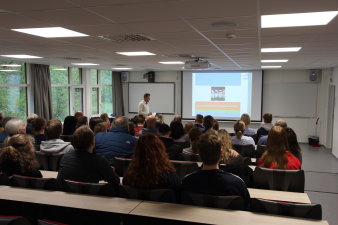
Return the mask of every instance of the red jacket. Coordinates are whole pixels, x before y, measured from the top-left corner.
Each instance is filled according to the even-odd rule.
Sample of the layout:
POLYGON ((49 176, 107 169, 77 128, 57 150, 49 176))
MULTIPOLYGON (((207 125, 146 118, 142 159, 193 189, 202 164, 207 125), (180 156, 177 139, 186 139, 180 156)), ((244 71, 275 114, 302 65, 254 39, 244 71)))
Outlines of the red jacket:
MULTIPOLYGON (((299 159, 297 158, 291 153, 287 151, 286 152, 287 161, 288 161, 286 169, 289 170, 297 170, 301 169, 301 163, 299 159)), ((273 161, 270 166, 264 168, 277 169, 274 164, 273 161)), ((258 166, 260 167, 264 167, 264 166, 261 159, 258 162, 258 166)))

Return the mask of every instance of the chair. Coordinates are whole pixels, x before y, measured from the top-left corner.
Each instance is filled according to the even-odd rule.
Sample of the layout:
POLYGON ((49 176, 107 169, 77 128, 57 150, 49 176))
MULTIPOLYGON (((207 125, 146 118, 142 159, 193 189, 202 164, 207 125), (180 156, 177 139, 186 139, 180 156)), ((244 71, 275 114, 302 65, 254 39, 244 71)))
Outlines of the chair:
POLYGON ((90 183, 77 181, 69 180, 65 180, 64 183, 64 190, 67 192, 77 193, 94 195, 109 196, 116 196, 116 192, 114 187, 112 184, 108 183, 90 183))
POLYGON ((44 153, 37 151, 35 154, 38 161, 40 163, 41 169, 45 170, 54 171, 58 171, 60 162, 63 156, 63 154, 56 154, 44 153))
POLYGON ((131 159, 130 158, 126 158, 114 157, 113 159, 112 166, 116 167, 115 168, 115 171, 119 176, 123 177, 125 172, 127 169, 131 161, 131 159))
POLYGON ((260 157, 261 159, 261 157, 265 151, 265 149, 266 145, 257 145, 256 154, 257 161, 260 157))
POLYGON ((286 216, 299 217, 310 219, 321 220, 322 218, 322 208, 320 204, 309 204, 297 203, 278 201, 269 200, 253 198, 252 200, 251 198, 251 211, 261 213, 273 214, 286 216))
POLYGON ((222 170, 231 173, 240 177, 245 183, 247 187, 252 187, 253 171, 248 165, 244 164, 220 164, 219 167, 222 170))
POLYGON ((188 162, 180 161, 182 162, 176 161, 171 161, 176 170, 177 175, 182 179, 182 178, 186 176, 186 175, 198 170, 199 168, 197 163, 195 162, 188 162))
POLYGON ((255 147, 254 145, 233 145, 234 150, 236 150, 241 156, 246 157, 254 158, 256 156, 256 152, 255 147))
POLYGON ((66 142, 71 142, 73 138, 73 135, 62 135, 61 134, 60 139, 66 142))
POLYGON ((56 190, 60 189, 58 187, 57 180, 54 178, 42 178, 30 177, 18 175, 14 175, 10 177, 10 179, 12 186, 27 188, 39 189, 52 190, 56 190))
POLYGON ((228 209, 239 210, 245 210, 244 201, 240 196, 222 196, 210 195, 202 194, 186 191, 182 191, 181 196, 181 202, 184 204, 200 206, 216 208, 228 209))
POLYGON ((256 167, 253 176, 253 186, 256 188, 263 189, 278 190, 282 191, 299 192, 304 192, 305 179, 304 170, 281 170, 271 169, 256 167))
POLYGON ((130 186, 121 185, 119 188, 119 196, 123 198, 136 199, 161 202, 177 203, 176 192, 170 189, 141 189, 129 187, 130 186))
POLYGON ((64 224, 62 223, 49 220, 38 220, 38 225, 66 225, 68 224, 64 224))
POLYGON ((48 158, 47 158, 45 153, 42 153, 38 151, 36 151, 35 154, 36 158, 40 165, 40 169, 45 170, 49 170, 48 163, 48 158))
POLYGON ((0 225, 30 225, 31 223, 25 218, 21 216, 0 216, 0 225))
POLYGON ((7 175, 8 174, 2 173, 0 173, 0 185, 5 185, 10 186, 11 184, 11 183, 7 175))

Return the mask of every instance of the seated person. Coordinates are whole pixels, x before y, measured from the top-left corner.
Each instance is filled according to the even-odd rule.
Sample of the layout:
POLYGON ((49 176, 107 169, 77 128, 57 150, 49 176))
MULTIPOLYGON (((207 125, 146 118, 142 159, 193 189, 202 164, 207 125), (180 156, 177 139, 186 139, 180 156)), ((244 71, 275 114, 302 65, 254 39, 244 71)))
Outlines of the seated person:
POLYGON ((199 114, 196 114, 194 125, 196 127, 200 129, 201 131, 202 132, 203 132, 205 128, 204 129, 203 122, 203 115, 199 114))
POLYGON ((214 118, 210 115, 208 115, 204 117, 203 119, 203 123, 204 131, 202 132, 206 132, 206 131, 213 128, 214 122, 214 118))
POLYGON ((31 114, 28 116, 26 122, 27 120, 26 127, 26 134, 33 134, 32 131, 32 123, 34 119, 38 118, 38 115, 33 113, 34 114, 31 114))
POLYGON ((201 136, 198 143, 199 151, 200 156, 203 162, 203 166, 202 170, 193 173, 185 177, 182 182, 182 189, 188 191, 195 192, 203 194, 224 196, 225 195, 237 195, 243 198, 243 199, 247 208, 249 206, 250 196, 247 189, 246 185, 242 179, 232 174, 219 169, 219 163, 222 157, 222 141, 217 137, 219 136, 207 133, 201 136))
POLYGON ((291 153, 299 159, 302 164, 302 156, 301 149, 298 142, 296 133, 294 131, 292 128, 286 128, 286 130, 288 141, 289 149, 291 153))
POLYGON ((273 169, 297 170, 301 169, 301 164, 299 160, 293 154, 289 152, 289 149, 287 135, 285 129, 279 126, 273 126, 269 132, 269 137, 265 149, 264 153, 258 162, 258 166, 261 167, 273 169))
POLYGON ((77 118, 74 116, 68 116, 64 119, 63 128, 63 135, 73 135, 73 134, 75 131, 77 122, 77 118))
POLYGON ((199 157, 198 148, 198 143, 199 139, 202 134, 202 131, 197 127, 195 127, 190 130, 189 135, 190 143, 191 143, 190 147, 186 148, 183 149, 182 156, 185 159, 183 160, 192 161, 198 161, 199 157))
POLYGON ((39 148, 42 141, 46 141, 47 139, 47 138, 45 134, 46 120, 44 118, 38 117, 33 120, 31 126, 32 126, 32 130, 34 135, 35 143, 34 143, 37 148, 39 148))
POLYGON ((255 145, 253 138, 246 136, 244 136, 245 124, 243 121, 239 120, 235 122, 234 126, 235 136, 232 137, 232 144, 235 145, 255 145))
POLYGON ((33 144, 33 138, 24 134, 16 134, 6 139, 5 146, 0 152, 0 171, 10 176, 14 174, 33 177, 42 177, 42 173, 38 170, 39 164, 36 159, 34 153, 35 150, 33 144))
POLYGON ((180 145, 173 141, 173 140, 170 136, 170 127, 166 124, 161 124, 159 127, 159 136, 160 140, 164 143, 169 159, 176 160, 178 159, 180 153, 182 153, 182 148, 180 145))
POLYGON ((47 141, 42 141, 40 147, 40 151, 44 153, 61 154, 68 153, 66 152, 74 151, 74 149, 70 142, 66 142, 59 138, 62 133, 62 124, 59 120, 55 119, 52 119, 47 122, 46 128, 45 130, 47 138, 47 141))
POLYGON ((75 149, 75 151, 70 152, 64 155, 61 160, 58 174, 57 179, 60 187, 63 187, 63 183, 65 179, 77 181, 93 183, 97 183, 102 180, 106 181, 116 186, 120 183, 119 178, 115 173, 113 169, 106 160, 106 159, 100 156, 93 154, 93 150, 95 145, 94 134, 88 126, 82 126, 76 130, 73 136, 72 143, 75 149))
POLYGON ((111 128, 111 124, 107 113, 102 113, 100 116, 101 119, 105 122, 107 130, 109 130, 111 128))
POLYGON ((77 117, 77 120, 76 129, 83 125, 89 126, 88 125, 88 118, 85 116, 80 116, 82 117, 77 117))
POLYGON ((254 129, 250 128, 249 127, 249 126, 251 122, 250 116, 247 114, 242 114, 240 120, 244 122, 245 124, 245 126, 244 135, 251 136, 255 135, 256 133, 256 131, 254 129))
POLYGON ((131 187, 138 188, 147 188, 151 189, 158 188, 175 188, 180 187, 181 181, 177 174, 175 173, 175 169, 170 162, 165 150, 165 146, 158 137, 152 134, 148 134, 141 136, 137 142, 134 154, 128 168, 125 173, 123 180, 123 184, 131 187))
MULTIPOLYGON (((267 139, 268 139, 268 135, 263 135, 265 136, 261 136, 258 141, 257 145, 266 145, 267 139)), ((284 127, 282 128, 287 128, 287 124, 286 121, 282 120, 278 120, 275 124, 277 126, 284 127)))
POLYGON ((0 134, 0 144, 2 144, 9 134, 5 131, 5 129, 6 125, 9 120, 14 119, 14 117, 5 117, 4 119, 3 117, 1 124, 2 122, 2 132, 0 134))
POLYGON ((134 119, 136 125, 135 132, 135 136, 137 137, 139 136, 139 132, 142 130, 145 123, 145 118, 144 116, 140 114, 141 115, 136 115, 134 119))
POLYGON ((184 147, 189 146, 190 144, 189 139, 185 134, 184 128, 182 123, 179 121, 172 121, 170 124, 170 130, 171 134, 170 135, 175 142, 179 143, 184 147))
POLYGON ((258 143, 258 141, 262 136, 267 135, 268 135, 269 130, 271 129, 273 125, 272 122, 272 114, 270 113, 265 113, 263 116, 263 123, 261 127, 257 130, 256 140, 258 143))
POLYGON ((104 122, 100 123, 99 123, 95 125, 94 130, 94 136, 98 133, 103 132, 107 132, 106 123, 104 122))
POLYGON ((146 127, 145 127, 139 132, 139 136, 151 133, 157 135, 158 133, 158 131, 156 127, 157 125, 156 119, 154 115, 151 115, 146 118, 146 127))
MULTIPOLYGON (((232 150, 232 145, 231 138, 227 131, 223 129, 219 131, 218 130, 218 135, 222 142, 222 152, 223 150, 222 158, 220 163, 227 164, 242 164, 243 160, 243 158, 238 152, 233 149, 232 150)), ((217 133, 214 134, 217 135, 217 133)))
POLYGON ((106 127, 106 122, 101 119, 102 118, 96 117, 91 117, 89 121, 89 125, 90 129, 94 132, 94 129, 96 125, 100 123, 104 123, 106 127))

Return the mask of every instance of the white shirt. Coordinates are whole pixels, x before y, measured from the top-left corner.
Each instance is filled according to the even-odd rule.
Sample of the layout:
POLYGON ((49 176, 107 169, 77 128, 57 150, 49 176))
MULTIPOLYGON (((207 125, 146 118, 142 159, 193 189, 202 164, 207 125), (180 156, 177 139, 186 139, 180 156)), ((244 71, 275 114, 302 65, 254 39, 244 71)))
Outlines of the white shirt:
POLYGON ((149 102, 147 103, 143 100, 141 100, 138 105, 138 114, 140 114, 146 117, 147 117, 150 112, 149 102))
POLYGON ((235 136, 232 137, 232 144, 235 145, 255 145, 255 143, 253 139, 254 138, 248 137, 243 135, 241 138, 242 139, 239 139, 235 136))

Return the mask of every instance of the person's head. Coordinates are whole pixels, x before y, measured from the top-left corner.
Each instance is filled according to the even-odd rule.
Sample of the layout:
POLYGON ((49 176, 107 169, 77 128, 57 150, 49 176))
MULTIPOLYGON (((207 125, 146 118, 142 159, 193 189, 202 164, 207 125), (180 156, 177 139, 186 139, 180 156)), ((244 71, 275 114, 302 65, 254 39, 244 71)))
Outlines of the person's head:
POLYGON ((95 126, 100 123, 103 123, 104 122, 101 118, 97 117, 91 117, 89 122, 89 126, 92 131, 94 131, 95 126))
POLYGON ((147 128, 154 129, 156 128, 156 120, 155 116, 151 115, 149 116, 148 116, 146 120, 147 128))
POLYGON ((24 173, 28 171, 37 169, 40 166, 35 158, 34 153, 35 150, 33 144, 33 139, 31 136, 23 134, 16 134, 6 139, 5 147, 3 149, 0 153, 0 165, 4 161, 8 160, 9 158, 13 161, 15 161, 20 164, 20 168, 22 173, 24 173))
POLYGON ((46 120, 44 118, 38 117, 39 118, 35 118, 32 122, 32 129, 35 135, 36 134, 43 134, 46 126, 46 120))
POLYGON ((276 121, 275 125, 278 126, 285 128, 287 128, 287 124, 285 120, 280 120, 276 121))
POLYGON ((203 162, 203 164, 210 166, 214 165, 218 165, 219 162, 221 158, 222 150, 221 152, 222 146, 221 140, 220 140, 217 135, 211 135, 207 133, 202 135, 201 135, 198 143, 199 153, 200 156, 203 162))
POLYGON ((9 135, 20 134, 26 133, 26 128, 25 124, 21 119, 17 118, 13 118, 8 121, 5 126, 5 132, 9 134, 9 135))
POLYGON ((67 116, 64 121, 63 126, 63 135, 73 135, 74 132, 76 128, 77 120, 75 116, 67 116))
POLYGON ((170 162, 163 143, 158 137, 152 134, 148 134, 141 136, 137 142, 132 159, 126 172, 124 176, 129 186, 141 188, 146 187, 152 186, 164 181, 168 175, 168 172, 172 172, 176 170, 173 167, 170 162))
POLYGON ((195 123, 202 124, 203 122, 203 115, 199 114, 196 114, 195 121, 195 123))
POLYGON ((190 130, 194 127, 194 123, 193 122, 189 122, 185 124, 184 128, 185 134, 189 134, 190 130))
POLYGON ((166 123, 165 125, 164 123, 160 125, 158 129, 160 136, 165 137, 169 137, 170 135, 170 128, 166 123))
POLYGON ((193 152, 193 153, 198 154, 199 149, 198 148, 198 143, 199 139, 202 134, 201 130, 199 128, 195 127, 191 129, 189 133, 189 137, 191 144, 191 148, 193 152))
POLYGON ((150 100, 150 94, 149 93, 145 93, 144 96, 144 100, 147 104, 150 100))
POLYGON ((211 129, 213 127, 214 119, 211 115, 208 115, 204 117, 203 121, 203 125, 205 129, 206 130, 211 129))
POLYGON ((2 120, 2 126, 4 129, 8 121, 15 118, 16 117, 4 117, 2 120))
POLYGON ((288 144, 287 135, 285 129, 279 126, 274 126, 269 130, 268 137, 266 146, 266 150, 262 157, 262 162, 264 165, 264 167, 269 167, 271 164, 273 162, 277 169, 285 169, 287 164, 287 160, 285 154, 285 153, 289 148, 288 144))
POLYGON ((96 135, 98 133, 103 132, 107 132, 106 124, 103 122, 101 123, 99 123, 95 125, 94 130, 94 135, 96 135))
POLYGON ((266 113, 263 115, 263 119, 264 123, 271 123, 272 121, 272 114, 270 113, 266 113))
POLYGON ((183 136, 184 136, 185 132, 184 134, 184 129, 182 123, 178 121, 174 121, 170 123, 170 126, 171 136, 174 140, 179 139, 183 136))
POLYGON ((76 128, 78 128, 83 125, 89 126, 88 125, 88 118, 85 116, 80 116, 82 117, 78 117, 77 120, 76 128))
POLYGON ((213 129, 217 131, 219 130, 219 125, 218 121, 214 119, 213 124, 212 130, 213 129))
POLYGON ((286 127, 286 132, 288 141, 289 149, 292 154, 296 156, 299 156, 299 154, 301 151, 301 149, 298 142, 296 133, 295 133, 293 129, 288 127, 287 129, 286 127))
POLYGON ((116 118, 115 119, 113 122, 114 126, 115 127, 123 128, 127 130, 129 129, 129 121, 127 117, 123 116, 120 116, 116 118))
POLYGON ((128 127, 129 133, 130 135, 135 136, 135 124, 133 122, 129 121, 128 123, 128 127))
POLYGON ((234 123, 234 128, 235 134, 238 139, 241 139, 242 135, 243 136, 245 128, 245 123, 243 121, 239 120, 234 123))
POLYGON ((77 118, 79 118, 83 116, 83 112, 78 111, 76 112, 75 112, 74 116, 77 118))
POLYGON ((226 130, 222 129, 218 131, 218 135, 221 141, 222 145, 222 150, 224 154, 223 155, 222 159, 223 163, 227 163, 230 157, 230 151, 232 148, 232 143, 231 138, 229 134, 226 130))
POLYGON ((60 120, 54 119, 52 119, 47 122, 47 123, 45 131, 48 140, 55 139, 59 139, 59 138, 62 133, 62 124, 60 120))
POLYGON ((84 151, 92 153, 93 152, 94 144, 95 146, 94 134, 91 129, 87 126, 81 126, 74 132, 73 137, 71 142, 73 146, 76 151, 84 151))
POLYGON ((141 114, 137 115, 136 115, 134 120, 137 125, 144 125, 145 121, 145 117, 141 114))
POLYGON ((156 119, 156 122, 161 124, 165 123, 164 122, 163 114, 156 113, 158 114, 155 115, 156 119))
POLYGON ((242 114, 240 120, 244 122, 246 127, 248 127, 250 125, 251 121, 249 114, 242 114))
POLYGON ((39 117, 37 116, 39 115, 32 113, 34 114, 30 114, 27 118, 27 124, 30 125, 31 125, 33 120, 39 117))
POLYGON ((100 115, 100 118, 104 121, 105 121, 107 129, 110 129, 111 125, 109 118, 107 113, 104 113, 100 115))
POLYGON ((173 119, 172 122, 177 121, 181 123, 182 123, 182 117, 180 115, 176 115, 173 119))

